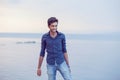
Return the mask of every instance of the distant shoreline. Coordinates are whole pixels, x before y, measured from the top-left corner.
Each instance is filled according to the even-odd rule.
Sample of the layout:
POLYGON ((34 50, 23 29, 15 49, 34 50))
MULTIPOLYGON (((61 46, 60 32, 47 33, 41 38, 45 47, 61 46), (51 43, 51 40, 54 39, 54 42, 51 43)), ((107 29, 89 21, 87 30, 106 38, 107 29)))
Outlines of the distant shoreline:
MULTIPOLYGON (((120 41, 120 34, 66 34, 66 38, 69 39, 73 39, 86 40, 115 40, 116 42, 116 40, 119 41, 120 41)), ((0 38, 41 38, 43 34, 41 33, 0 33, 0 38)))

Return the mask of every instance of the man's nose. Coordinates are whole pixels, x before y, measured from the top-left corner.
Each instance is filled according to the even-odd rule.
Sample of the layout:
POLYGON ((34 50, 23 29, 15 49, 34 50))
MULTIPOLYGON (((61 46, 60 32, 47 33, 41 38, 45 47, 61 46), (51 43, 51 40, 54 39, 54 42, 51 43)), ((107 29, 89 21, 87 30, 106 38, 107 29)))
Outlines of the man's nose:
POLYGON ((56 26, 53 26, 53 28, 56 28, 56 26))

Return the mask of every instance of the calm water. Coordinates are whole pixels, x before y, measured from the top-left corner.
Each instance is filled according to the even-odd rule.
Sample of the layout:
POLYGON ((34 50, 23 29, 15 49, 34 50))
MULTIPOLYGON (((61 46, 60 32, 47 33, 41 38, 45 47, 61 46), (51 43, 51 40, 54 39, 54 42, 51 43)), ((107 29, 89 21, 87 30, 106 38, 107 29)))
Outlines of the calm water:
MULTIPOLYGON (((67 46, 71 68, 72 72, 73 80, 120 80, 120 41, 107 41, 101 40, 103 41, 95 40, 77 40, 73 39, 75 40, 67 40, 67 46)), ((37 67, 39 54, 40 50, 40 41, 41 40, 33 38, 35 39, 15 38, 0 38, 0 80, 47 80, 46 67, 46 62, 44 58, 44 62, 42 66, 42 75, 43 76, 39 77, 36 75, 36 71, 37 67)), ((63 80, 61 76, 58 71, 57 78, 57 80, 63 80)))

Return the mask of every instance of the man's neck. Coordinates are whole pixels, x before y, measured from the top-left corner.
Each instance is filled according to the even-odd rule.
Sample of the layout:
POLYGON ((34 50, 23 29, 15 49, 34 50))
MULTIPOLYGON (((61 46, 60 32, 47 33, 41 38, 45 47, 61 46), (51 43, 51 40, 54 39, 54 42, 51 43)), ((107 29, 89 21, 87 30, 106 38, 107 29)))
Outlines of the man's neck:
POLYGON ((50 35, 53 39, 54 38, 57 36, 57 32, 51 32, 50 30, 50 35))

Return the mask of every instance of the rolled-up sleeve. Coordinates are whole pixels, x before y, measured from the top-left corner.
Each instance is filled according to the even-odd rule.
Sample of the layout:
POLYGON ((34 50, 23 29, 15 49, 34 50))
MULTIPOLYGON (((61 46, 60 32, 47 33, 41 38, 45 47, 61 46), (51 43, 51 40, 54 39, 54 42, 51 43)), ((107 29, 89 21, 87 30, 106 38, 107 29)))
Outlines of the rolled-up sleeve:
POLYGON ((41 41, 41 47, 40 56, 44 57, 45 56, 45 52, 46 44, 44 35, 43 34, 41 41))
POLYGON ((63 33, 62 45, 62 49, 63 53, 66 53, 67 52, 66 45, 66 39, 64 34, 63 33))

